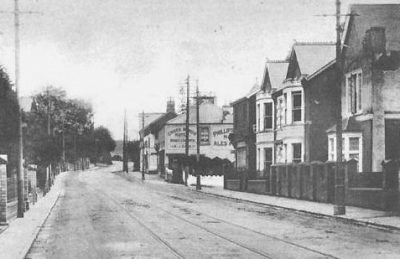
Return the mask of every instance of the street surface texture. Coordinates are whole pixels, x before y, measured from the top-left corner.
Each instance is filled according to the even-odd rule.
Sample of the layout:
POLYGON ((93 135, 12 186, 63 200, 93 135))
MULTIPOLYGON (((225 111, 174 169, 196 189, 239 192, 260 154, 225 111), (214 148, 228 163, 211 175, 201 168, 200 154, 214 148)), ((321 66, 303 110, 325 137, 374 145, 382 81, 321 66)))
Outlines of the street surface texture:
POLYGON ((400 233, 381 230, 363 226, 356 226, 333 219, 321 218, 302 213, 223 198, 217 197, 191 190, 181 185, 167 184, 156 176, 147 176, 147 180, 143 182, 136 177, 119 172, 119 166, 111 166, 80 172, 72 172, 65 178, 65 193, 58 201, 39 233, 26 258, 400 258, 400 233))

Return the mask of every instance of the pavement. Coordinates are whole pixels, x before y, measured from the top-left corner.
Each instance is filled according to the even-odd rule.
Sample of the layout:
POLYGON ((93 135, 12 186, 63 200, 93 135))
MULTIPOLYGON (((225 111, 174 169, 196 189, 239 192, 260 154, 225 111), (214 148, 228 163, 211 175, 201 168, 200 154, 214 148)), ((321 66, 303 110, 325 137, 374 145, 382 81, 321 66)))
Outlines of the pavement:
MULTIPOLYGON (((201 192, 216 196, 222 197, 230 199, 239 200, 269 206, 286 209, 307 213, 323 217, 332 217, 340 220, 349 221, 356 224, 369 226, 377 228, 392 230, 400 230, 400 216, 391 212, 375 210, 351 206, 346 206, 346 215, 333 215, 333 204, 322 203, 295 199, 258 194, 227 190, 219 186, 202 186, 201 192)), ((164 181, 156 175, 146 175, 147 180, 156 181, 164 181)), ((196 191, 195 186, 189 186, 191 190, 196 191)), ((132 173, 133 176, 139 177, 139 173, 136 174, 132 173)))
MULTIPOLYGON (((201 191, 196 191, 194 186, 186 187, 182 185, 173 185, 180 189, 190 189, 193 193, 200 192, 212 196, 232 200, 243 201, 268 207, 272 207, 296 211, 301 213, 310 214, 319 217, 328 217, 351 222, 360 225, 370 226, 374 228, 399 231, 400 229, 400 217, 391 214, 387 212, 367 209, 349 206, 346 206, 346 215, 340 216, 333 215, 333 204, 320 203, 272 196, 226 190, 221 187, 215 187, 203 186, 201 191)), ((56 179, 53 187, 49 193, 41 199, 25 214, 24 218, 18 218, 11 222, 7 228, 0 233, 0 257, 3 259, 13 259, 24 258, 28 252, 43 226, 56 204, 60 197, 64 197, 64 191, 67 173, 61 173, 56 179)), ((152 184, 171 185, 157 175, 146 175, 146 181, 151 182, 152 184)), ((130 172, 129 177, 141 179, 141 172, 130 172)))
POLYGON ((0 234, 0 257, 3 259, 13 259, 24 258, 40 230, 44 222, 50 213, 53 207, 60 196, 63 195, 63 180, 68 172, 65 172, 58 175, 55 180, 54 184, 50 191, 25 213, 23 218, 18 218, 12 221, 0 234))
MULTIPOLYGON (((201 192, 222 197, 233 199, 246 201, 259 204, 293 210, 320 216, 336 218, 340 220, 350 221, 357 224, 370 226, 385 229, 400 230, 400 217, 391 212, 368 209, 351 206, 346 206, 346 215, 333 215, 333 204, 321 203, 295 199, 250 193, 226 190, 220 187, 202 187, 201 192)), ((193 186, 192 190, 196 190, 193 186)))

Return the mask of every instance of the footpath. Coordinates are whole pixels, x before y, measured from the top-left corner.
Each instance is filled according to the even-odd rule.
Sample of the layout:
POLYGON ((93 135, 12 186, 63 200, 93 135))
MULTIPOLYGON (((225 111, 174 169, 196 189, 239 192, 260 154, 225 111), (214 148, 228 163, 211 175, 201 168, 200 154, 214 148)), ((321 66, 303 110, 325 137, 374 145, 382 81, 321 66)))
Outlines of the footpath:
POLYGON ((51 190, 24 214, 24 218, 18 218, 12 221, 5 230, 0 233, 0 258, 5 259, 15 259, 24 258, 38 234, 41 228, 51 211, 57 201, 63 194, 64 179, 68 172, 63 172, 57 176, 51 190))
MULTIPOLYGON (((227 190, 220 186, 202 186, 200 192, 219 197, 240 201, 244 201, 253 203, 264 206, 268 206, 291 210, 304 213, 311 214, 318 217, 334 218, 355 224, 369 226, 381 229, 400 231, 400 215, 397 215, 391 212, 367 209, 353 206, 346 206, 346 215, 333 215, 333 204, 323 203, 280 197, 227 190)), ((164 180, 156 175, 150 176, 146 175, 146 181, 151 182, 164 182, 164 180)), ((138 178, 142 176, 139 172, 134 172, 129 174, 138 178)), ((195 186, 192 185, 186 188, 190 188, 191 191, 196 191, 195 186)), ((165 184, 169 184, 166 181, 165 184)))

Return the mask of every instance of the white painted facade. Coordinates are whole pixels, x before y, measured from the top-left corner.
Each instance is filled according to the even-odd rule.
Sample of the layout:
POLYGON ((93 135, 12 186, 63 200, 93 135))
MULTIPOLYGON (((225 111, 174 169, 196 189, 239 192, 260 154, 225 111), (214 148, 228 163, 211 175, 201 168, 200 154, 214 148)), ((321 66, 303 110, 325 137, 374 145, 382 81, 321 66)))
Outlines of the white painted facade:
POLYGON ((276 158, 276 163, 281 163, 304 162, 305 145, 304 141, 305 137, 304 108, 304 93, 300 81, 286 81, 281 93, 277 98, 277 114, 276 121, 277 119, 276 138, 276 148, 275 152, 276 158), (301 105, 298 109, 300 114, 300 118, 294 115, 294 93, 301 94, 301 105), (299 145, 301 150, 299 155, 299 145))

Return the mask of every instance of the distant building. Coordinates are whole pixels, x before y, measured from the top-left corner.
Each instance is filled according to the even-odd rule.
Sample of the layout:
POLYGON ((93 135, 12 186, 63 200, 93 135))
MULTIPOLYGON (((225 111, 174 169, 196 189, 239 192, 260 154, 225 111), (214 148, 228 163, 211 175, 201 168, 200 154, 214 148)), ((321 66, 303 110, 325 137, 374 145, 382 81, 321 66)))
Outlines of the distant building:
MULTIPOLYGON (((233 124, 232 115, 227 107, 222 108, 216 105, 213 99, 207 99, 207 101, 202 102, 199 107, 200 143, 200 154, 206 157, 212 159, 217 157, 221 159, 227 159, 233 162, 234 160, 233 149, 229 142, 229 135, 233 130, 233 124)), ((177 175, 182 174, 182 167, 185 156, 186 124, 186 113, 183 113, 165 123, 164 128, 160 130, 159 135, 160 153, 164 154, 164 158, 159 157, 164 161, 166 167, 174 170, 177 175)), ((196 106, 191 106, 189 110, 189 155, 195 155, 197 151, 196 138, 197 140, 196 119, 196 106)))
POLYGON ((159 134, 162 129, 167 121, 175 117, 176 117, 175 108, 175 104, 171 98, 167 103, 166 113, 140 113, 140 118, 141 122, 140 126, 144 124, 144 127, 140 130, 139 134, 143 137, 143 143, 141 147, 140 160, 141 166, 139 167, 147 173, 151 173, 164 172, 163 160, 158 158, 160 157, 163 158, 163 151, 160 152, 159 134))

